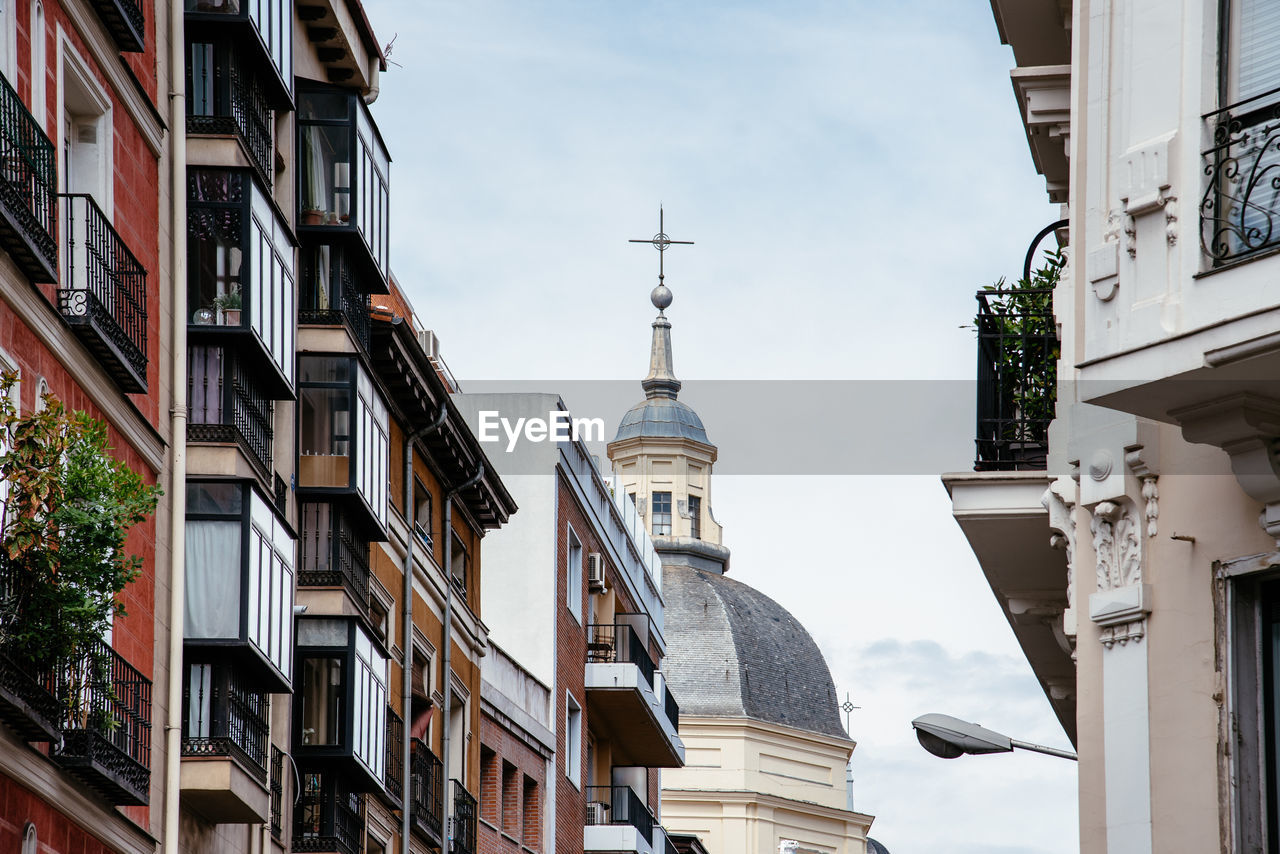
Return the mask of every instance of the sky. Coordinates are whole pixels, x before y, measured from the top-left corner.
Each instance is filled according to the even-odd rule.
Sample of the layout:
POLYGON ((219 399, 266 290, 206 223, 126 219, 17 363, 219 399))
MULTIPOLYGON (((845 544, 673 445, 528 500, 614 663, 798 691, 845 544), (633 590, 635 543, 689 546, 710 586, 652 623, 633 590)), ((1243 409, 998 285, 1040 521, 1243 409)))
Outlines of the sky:
POLYGON ((721 451, 711 503, 732 554, 730 575, 772 596, 805 623, 824 652, 840 695, 851 695, 856 809, 877 816, 871 833, 895 854, 1062 854, 1077 850, 1075 763, 1031 753, 938 760, 917 746, 909 720, 927 712, 946 712, 1032 742, 1069 746, 955 522, 939 474, 972 468, 975 290, 1004 276, 1017 277, 1028 241, 1057 215, 1032 164, 1008 74, 1013 63, 984 0, 649 2, 364 0, 391 62, 372 110, 392 153, 392 267, 466 392, 504 387, 561 392, 576 414, 608 405, 611 424, 642 395, 638 381, 646 372, 658 253, 627 240, 653 236, 663 204, 667 234, 696 244, 671 248, 665 259, 676 373, 721 451), (736 410, 711 399, 723 388, 735 389, 736 410), (811 450, 803 462, 782 448, 811 450))

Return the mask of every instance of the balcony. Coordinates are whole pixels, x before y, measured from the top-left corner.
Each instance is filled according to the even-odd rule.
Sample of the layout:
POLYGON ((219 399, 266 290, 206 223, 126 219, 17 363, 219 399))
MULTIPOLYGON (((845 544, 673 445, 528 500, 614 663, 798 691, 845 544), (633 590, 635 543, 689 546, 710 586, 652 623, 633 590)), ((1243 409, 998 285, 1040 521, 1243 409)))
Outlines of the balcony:
POLYGON ((298 99, 299 167, 299 234, 305 244, 324 243, 352 247, 360 257, 355 271, 361 291, 386 294, 389 284, 389 157, 380 135, 362 99, 352 90, 314 85, 300 90, 298 99))
POLYGON ((293 101, 293 0, 184 0, 186 31, 197 39, 217 39, 230 41, 253 50, 246 58, 246 73, 260 77, 264 91, 272 106, 279 109, 291 109, 293 101))
POLYGON ((361 854, 363 849, 365 795, 352 791, 347 787, 339 774, 305 770, 301 775, 301 791, 294 807, 292 850, 296 852, 324 852, 328 854, 361 854))
POLYGON ((345 785, 354 791, 383 792, 386 778, 387 744, 387 711, 386 661, 360 623, 352 619, 303 617, 298 620, 295 662, 298 693, 294 700, 294 757, 306 767, 340 773, 345 785))
POLYGON ((311 325, 344 326, 359 349, 365 353, 369 353, 371 328, 369 295, 359 288, 349 260, 349 253, 340 246, 322 245, 305 247, 301 254, 301 270, 299 323, 311 325))
POLYGON ((325 502, 303 501, 300 506, 300 569, 298 579, 300 598, 305 599, 311 613, 359 617, 367 623, 369 619, 370 591, 369 542, 354 526, 342 506, 325 502))
POLYGON ((186 76, 188 94, 186 128, 188 135, 232 136, 237 139, 265 185, 270 187, 274 181, 275 171, 273 135, 274 119, 270 101, 258 73, 235 43, 192 41, 188 46, 186 76))
POLYGON ((978 337, 976 470, 1045 470, 1048 449, 1048 427, 1054 417, 1056 397, 1056 365, 1059 349, 1050 288, 1001 288, 978 291, 977 333, 978 337))
POLYGON ((684 746, 677 732, 678 706, 657 676, 654 664, 637 629, 637 624, 647 631, 647 620, 641 615, 618 614, 619 621, 613 624, 589 624, 585 684, 593 725, 616 735, 613 739, 615 760, 620 764, 653 767, 681 767, 684 762, 684 746), (664 697, 660 700, 659 687, 664 697))
POLYGON ((270 794, 269 813, 270 832, 275 840, 281 841, 283 832, 284 770, 284 753, 272 744, 271 751, 271 765, 269 789, 270 794))
MULTIPOLYGON (((61 737, 62 703, 58 696, 53 668, 41 667, 11 644, 0 646, 0 721, 27 741, 55 742, 61 737)), ((21 576, 14 571, 5 551, 0 549, 0 618, 14 618, 15 603, 20 602, 22 597, 21 576)), ((7 626, 8 622, 0 624, 0 628, 7 626)))
POLYGON ((259 384, 257 374, 233 348, 193 345, 188 348, 188 399, 190 403, 187 437, 190 443, 237 444, 265 484, 272 474, 274 402, 259 384))
POLYGON ((296 319, 294 272, 294 248, 287 225, 278 218, 271 199, 248 170, 193 168, 187 170, 188 190, 188 334, 190 345, 235 347, 245 358, 252 358, 260 386, 275 399, 291 399, 294 395, 296 319))
POLYGON ((404 789, 403 785, 404 733, 404 722, 402 717, 392 709, 388 707, 386 723, 386 757, 384 769, 384 791, 387 798, 398 810, 403 802, 404 789))
POLYGON ((476 854, 478 807, 477 800, 460 781, 454 779, 450 781, 453 789, 453 814, 451 828, 452 854, 476 854))
POLYGON ((248 481, 187 481, 185 617, 185 648, 197 658, 210 656, 240 667, 246 688, 269 693, 288 693, 291 689, 293 621, 293 559, 295 542, 285 523, 277 517, 272 504, 248 481))
POLYGON ((90 0, 92 6, 96 10, 104 25, 122 52, 143 52, 145 48, 145 18, 143 10, 135 0, 90 0))
POLYGON ((63 287, 58 290, 59 312, 124 392, 143 393, 147 390, 147 342, 146 273, 91 196, 79 194, 61 194, 63 212, 61 224, 65 254, 63 287))
POLYGON ((214 823, 263 823, 269 814, 268 766, 269 695, 247 687, 237 668, 223 664, 187 663, 183 698, 184 723, 182 742, 181 794, 183 799, 214 823))
POLYGON ((113 805, 144 805, 148 804, 150 778, 151 682, 106 643, 100 642, 78 661, 61 669, 57 676, 58 696, 65 698, 63 709, 62 743, 52 748, 51 759, 113 805))
POLYGON ((586 786, 584 790, 587 804, 584 831, 584 850, 590 852, 634 852, 640 854, 665 854, 664 850, 653 848, 656 824, 653 814, 630 786, 586 786))
POLYGON ((442 844, 442 823, 443 766, 441 761, 424 742, 416 738, 411 740, 411 771, 410 804, 413 828, 433 846, 438 847, 442 844))
POLYGON ((305 356, 300 359, 298 491, 302 500, 323 500, 343 504, 351 521, 366 540, 385 540, 389 472, 388 410, 360 362, 352 357, 328 356, 305 356))
POLYGON ((58 250, 54 235, 57 207, 56 186, 56 153, 53 145, 40 128, 8 81, 0 74, 0 247, 7 251, 24 275, 33 282, 52 283, 58 281, 58 250))

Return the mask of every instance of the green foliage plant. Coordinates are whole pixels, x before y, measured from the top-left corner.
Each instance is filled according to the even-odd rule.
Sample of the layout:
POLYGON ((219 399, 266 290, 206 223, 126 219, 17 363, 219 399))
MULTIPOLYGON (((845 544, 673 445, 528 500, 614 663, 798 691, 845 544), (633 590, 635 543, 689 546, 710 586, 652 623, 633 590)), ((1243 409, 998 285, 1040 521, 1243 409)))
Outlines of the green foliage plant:
POLYGON ((154 513, 161 491, 110 454, 105 424, 81 411, 69 412, 58 399, 46 393, 42 408, 19 415, 11 396, 18 377, 11 372, 0 375, 0 475, 8 486, 0 512, 0 556, 8 565, 0 600, 0 646, 13 662, 25 665, 34 674, 54 672, 69 683, 64 701, 73 720, 92 715, 80 707, 89 679, 105 679, 109 663, 99 643, 114 617, 127 613, 118 595, 140 573, 141 557, 124 553, 127 531, 154 513))

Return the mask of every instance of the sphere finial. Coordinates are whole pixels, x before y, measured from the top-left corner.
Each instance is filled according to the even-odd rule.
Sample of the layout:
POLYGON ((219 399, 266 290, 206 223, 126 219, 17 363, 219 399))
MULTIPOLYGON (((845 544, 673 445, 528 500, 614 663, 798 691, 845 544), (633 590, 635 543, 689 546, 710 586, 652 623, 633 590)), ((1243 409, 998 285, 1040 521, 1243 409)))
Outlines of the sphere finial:
POLYGON ((661 312, 671 305, 673 299, 673 295, 670 289, 661 283, 651 291, 651 301, 656 308, 661 312))

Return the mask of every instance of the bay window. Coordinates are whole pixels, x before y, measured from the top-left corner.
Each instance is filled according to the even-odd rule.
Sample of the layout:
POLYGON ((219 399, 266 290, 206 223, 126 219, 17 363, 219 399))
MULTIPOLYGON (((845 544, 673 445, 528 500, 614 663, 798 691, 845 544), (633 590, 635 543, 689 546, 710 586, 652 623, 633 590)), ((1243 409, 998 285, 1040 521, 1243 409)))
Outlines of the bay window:
POLYGON ((271 504, 250 483, 238 481, 189 481, 187 485, 184 640, 188 648, 220 648, 226 657, 244 666, 247 686, 256 690, 280 693, 291 691, 294 538, 271 504))
POLYGON ((257 58, 255 65, 265 72, 262 76, 277 108, 287 108, 292 103, 293 63, 293 0, 183 0, 187 21, 201 32, 220 32, 247 47, 253 47, 257 58))

